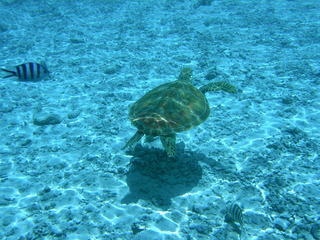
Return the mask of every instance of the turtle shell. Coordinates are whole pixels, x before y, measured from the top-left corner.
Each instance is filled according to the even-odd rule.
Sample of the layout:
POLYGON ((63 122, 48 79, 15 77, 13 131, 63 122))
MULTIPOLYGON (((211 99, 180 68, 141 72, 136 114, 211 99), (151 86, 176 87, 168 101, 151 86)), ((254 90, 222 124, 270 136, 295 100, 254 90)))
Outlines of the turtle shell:
POLYGON ((190 83, 181 81, 176 81, 164 84, 157 87, 147 93, 130 107, 129 117, 133 125, 146 135, 157 136, 168 135, 187 130, 200 124, 208 118, 210 111, 209 104, 204 94, 190 83))

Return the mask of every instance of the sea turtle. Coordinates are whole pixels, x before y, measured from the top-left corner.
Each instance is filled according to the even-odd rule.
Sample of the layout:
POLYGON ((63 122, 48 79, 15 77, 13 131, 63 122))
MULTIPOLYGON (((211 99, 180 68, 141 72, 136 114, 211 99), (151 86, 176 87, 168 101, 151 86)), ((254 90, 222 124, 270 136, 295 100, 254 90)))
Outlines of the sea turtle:
POLYGON ((131 122, 138 130, 125 145, 123 149, 136 143, 145 135, 149 139, 153 137, 159 136, 163 146, 169 158, 175 156, 176 133, 190 129, 202 123, 209 117, 210 109, 205 93, 209 91, 217 91, 222 90, 231 93, 237 93, 236 88, 227 82, 212 82, 198 89, 192 85, 192 69, 183 67, 177 80, 172 82, 166 83, 159 86, 148 92, 131 106, 129 113, 129 118, 131 122))

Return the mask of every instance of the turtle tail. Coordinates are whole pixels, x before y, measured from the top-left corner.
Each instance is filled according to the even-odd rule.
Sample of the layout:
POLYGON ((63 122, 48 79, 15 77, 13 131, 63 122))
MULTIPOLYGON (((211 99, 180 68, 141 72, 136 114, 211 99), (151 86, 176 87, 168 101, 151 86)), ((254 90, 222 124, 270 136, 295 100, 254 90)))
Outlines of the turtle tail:
POLYGON ((200 87, 200 91, 204 94, 209 91, 220 91, 220 90, 231 93, 237 93, 237 89, 232 85, 226 82, 222 81, 218 82, 216 82, 210 83, 204 86, 200 87))

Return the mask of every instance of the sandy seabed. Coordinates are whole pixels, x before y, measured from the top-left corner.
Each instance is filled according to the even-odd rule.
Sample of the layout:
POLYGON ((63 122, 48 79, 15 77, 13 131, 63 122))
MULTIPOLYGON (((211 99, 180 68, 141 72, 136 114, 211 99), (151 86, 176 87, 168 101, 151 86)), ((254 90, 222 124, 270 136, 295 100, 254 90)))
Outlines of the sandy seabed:
POLYGON ((0 2, 0 66, 8 69, 25 62, 46 62, 51 73, 49 77, 37 82, 22 82, 12 77, 0 80, 0 239, 9 240, 57 239, 154 240, 231 240, 237 239, 272 240, 320 240, 320 171, 319 148, 320 20, 320 1, 234 1, 230 0, 212 1, 164 1, 83 0, 77 1, 7 1, 0 2), (135 148, 124 151, 120 150, 136 130, 128 119, 129 106, 145 93, 160 84, 176 80, 182 66, 193 68, 194 84, 198 88, 212 81, 228 81, 239 89, 237 94, 218 92, 206 94, 211 110, 209 118, 202 125, 177 135, 177 155, 175 159, 167 159, 159 140, 149 144, 142 141, 135 148), (227 205, 232 203, 241 206, 244 223, 226 221, 227 205))

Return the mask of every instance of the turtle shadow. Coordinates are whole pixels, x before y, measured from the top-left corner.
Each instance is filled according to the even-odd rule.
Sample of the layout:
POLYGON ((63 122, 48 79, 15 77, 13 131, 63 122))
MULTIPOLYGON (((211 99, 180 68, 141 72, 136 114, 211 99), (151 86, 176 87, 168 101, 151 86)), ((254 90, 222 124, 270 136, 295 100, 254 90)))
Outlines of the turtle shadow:
POLYGON ((190 192, 198 183, 202 176, 202 169, 197 158, 191 153, 185 153, 178 144, 176 158, 168 158, 165 152, 162 150, 154 148, 146 148, 139 144, 129 153, 133 156, 130 162, 129 169, 126 175, 127 184, 129 188, 129 193, 120 202, 124 204, 134 203, 141 199, 147 201, 160 208, 165 209, 170 207, 172 198, 190 192))

